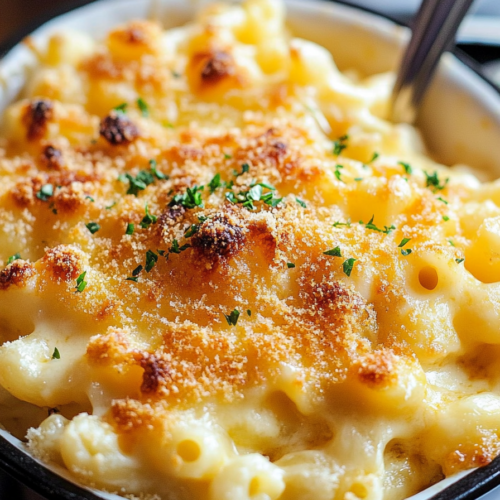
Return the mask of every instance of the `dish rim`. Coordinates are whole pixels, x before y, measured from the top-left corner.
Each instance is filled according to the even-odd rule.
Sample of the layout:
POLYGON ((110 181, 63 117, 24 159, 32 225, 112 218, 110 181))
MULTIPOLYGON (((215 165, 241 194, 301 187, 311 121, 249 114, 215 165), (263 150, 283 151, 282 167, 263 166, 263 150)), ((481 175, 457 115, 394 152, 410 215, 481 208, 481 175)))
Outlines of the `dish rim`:
MULTIPOLYGON (((59 474, 21 449, 8 439, 0 434, 0 468, 26 486, 37 493, 52 500, 89 500, 122 499, 118 495, 91 489, 59 474)), ((500 486, 500 455, 489 464, 473 470, 426 500, 474 500, 500 486)), ((97 4, 99 0, 71 0, 71 6, 63 5, 46 9, 37 20, 29 23, 9 36, 5 42, 0 45, 0 61, 29 35, 50 21, 65 14, 93 4, 97 4)), ((500 88, 485 75, 480 64, 455 45, 448 51, 484 81, 500 96, 500 88)), ((398 26, 411 27, 398 19, 365 6, 354 5, 345 0, 315 0, 327 3, 335 3, 356 11, 361 11, 389 21, 398 26)), ((409 499, 425 494, 426 489, 409 499)))

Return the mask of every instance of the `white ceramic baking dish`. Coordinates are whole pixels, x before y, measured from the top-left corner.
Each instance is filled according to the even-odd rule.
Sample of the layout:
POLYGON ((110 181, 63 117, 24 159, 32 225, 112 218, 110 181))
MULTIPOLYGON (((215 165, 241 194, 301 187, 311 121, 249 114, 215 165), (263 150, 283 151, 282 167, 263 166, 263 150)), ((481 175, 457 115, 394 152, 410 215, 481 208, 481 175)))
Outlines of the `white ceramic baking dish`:
MULTIPOLYGON (((459 54, 444 55, 437 75, 426 98, 418 123, 431 153, 445 164, 465 163, 481 171, 489 178, 500 178, 500 93, 486 80, 459 54)), ((331 51, 340 69, 355 68, 366 75, 394 69, 409 34, 409 29, 378 15, 339 3, 316 0, 288 0, 288 22, 293 34, 321 43, 331 51)), ((137 18, 153 17, 160 20, 166 28, 188 22, 202 1, 172 0, 101 0, 53 19, 32 33, 33 40, 43 42, 51 33, 63 30, 80 30, 101 38, 112 26, 137 18)), ((0 428, 0 465, 8 472, 51 500, 94 500, 98 499, 117 500, 122 497, 78 486, 62 468, 48 467, 29 456, 21 442, 0 428)), ((476 498, 500 483, 500 461, 495 460, 490 466, 445 480, 413 497, 414 500, 463 500, 476 498)), ((19 96, 27 76, 35 68, 36 60, 25 45, 21 43, 13 47, 0 62, 0 117, 7 104, 19 96)))

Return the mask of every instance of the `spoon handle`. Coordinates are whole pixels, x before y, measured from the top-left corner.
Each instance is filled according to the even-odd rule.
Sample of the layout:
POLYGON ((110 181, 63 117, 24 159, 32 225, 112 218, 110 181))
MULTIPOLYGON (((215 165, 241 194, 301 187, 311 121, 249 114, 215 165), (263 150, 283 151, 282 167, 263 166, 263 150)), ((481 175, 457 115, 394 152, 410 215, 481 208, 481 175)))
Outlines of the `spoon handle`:
POLYGON ((448 49, 454 39, 461 22, 474 0, 423 0, 414 23, 411 39, 404 55, 393 91, 391 113, 393 121, 411 123, 415 121, 419 105, 431 80, 443 52, 448 49))

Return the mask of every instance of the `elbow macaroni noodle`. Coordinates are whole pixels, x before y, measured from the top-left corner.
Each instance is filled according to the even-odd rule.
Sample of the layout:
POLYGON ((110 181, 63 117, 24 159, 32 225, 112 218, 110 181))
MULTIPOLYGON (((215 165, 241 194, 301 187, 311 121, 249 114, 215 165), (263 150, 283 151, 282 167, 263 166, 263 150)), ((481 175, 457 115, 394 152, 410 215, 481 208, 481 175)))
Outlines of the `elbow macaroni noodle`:
POLYGON ((116 28, 101 42, 79 33, 56 35, 36 51, 40 62, 21 99, 10 106, 4 116, 0 149, 0 422, 19 438, 26 435, 31 452, 46 462, 63 465, 82 482, 129 498, 239 500, 400 500, 456 472, 489 463, 500 451, 500 189, 498 181, 482 184, 471 174, 433 162, 414 128, 385 120, 393 74, 363 77, 342 74, 325 48, 287 33, 281 0, 246 0, 240 5, 210 4, 190 25, 166 31, 151 21, 136 21, 116 28))

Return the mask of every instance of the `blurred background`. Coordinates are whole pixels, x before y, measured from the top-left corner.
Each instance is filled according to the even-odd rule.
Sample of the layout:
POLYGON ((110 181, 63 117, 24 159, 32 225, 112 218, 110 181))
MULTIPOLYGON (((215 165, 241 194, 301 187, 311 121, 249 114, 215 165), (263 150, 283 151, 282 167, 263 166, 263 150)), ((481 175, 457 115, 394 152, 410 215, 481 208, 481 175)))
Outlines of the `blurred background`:
MULTIPOLYGON (((500 72, 493 61, 500 60, 500 0, 476 0, 471 11, 458 36, 460 47, 479 62, 483 64, 490 77, 497 74, 500 83, 500 72)), ((58 14, 90 2, 92 0, 0 0, 0 54, 7 50, 10 46, 43 22, 58 14)), ((403 22, 410 24, 413 16, 422 0, 350 0, 349 3, 385 13, 403 22)), ((45 500, 6 475, 0 469, 0 499, 17 500, 45 500)), ((488 495, 488 500, 500 499, 500 493, 488 495)))

